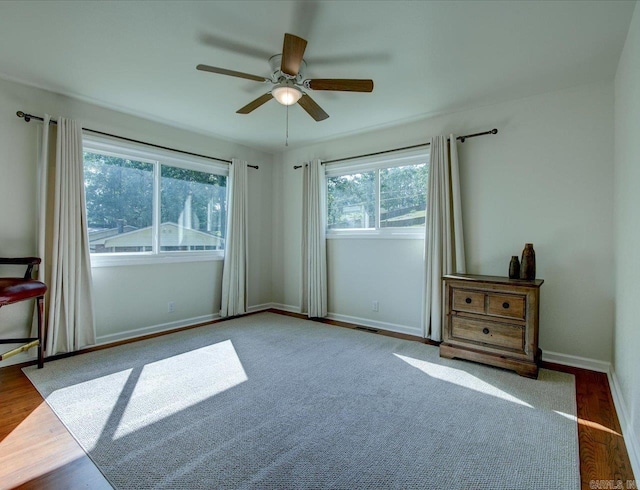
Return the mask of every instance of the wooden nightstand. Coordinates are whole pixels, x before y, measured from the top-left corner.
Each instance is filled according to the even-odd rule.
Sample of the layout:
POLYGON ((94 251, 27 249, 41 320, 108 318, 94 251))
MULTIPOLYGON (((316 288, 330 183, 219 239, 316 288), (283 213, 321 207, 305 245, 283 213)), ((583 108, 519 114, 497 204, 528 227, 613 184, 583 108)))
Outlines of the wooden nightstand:
POLYGON ((538 347, 539 303, 539 292, 544 280, 514 280, 502 277, 460 274, 444 276, 444 314, 442 342, 440 346, 440 357, 457 358, 480 362, 512 370, 523 376, 537 378, 541 352, 538 347))

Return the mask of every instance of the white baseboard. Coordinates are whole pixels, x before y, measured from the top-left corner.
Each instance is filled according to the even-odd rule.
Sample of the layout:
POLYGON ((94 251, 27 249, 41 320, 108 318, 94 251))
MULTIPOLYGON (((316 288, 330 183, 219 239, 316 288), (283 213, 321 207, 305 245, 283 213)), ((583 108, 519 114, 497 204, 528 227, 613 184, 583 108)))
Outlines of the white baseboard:
MULTIPOLYGON (((181 320, 134 329, 116 333, 97 336, 95 346, 108 344, 124 340, 138 338, 146 335, 168 331, 185 327, 201 323, 206 323, 221 318, 219 314, 211 314, 181 320)), ((37 359, 36 349, 30 349, 29 351, 18 354, 0 362, 0 368, 22 363, 34 361, 37 359)), ((299 307, 274 303, 266 303, 248 307, 248 313, 267 310, 273 308, 298 313, 299 307)))
POLYGON ((277 303, 270 302, 272 303, 266 303, 257 305, 249 306, 247 309, 247 313, 252 313, 272 309, 276 309, 294 313, 300 313, 300 307, 291 305, 288 305, 277 303))
POLYGON ((548 351, 543 351, 542 356, 542 360, 547 362, 560 364, 568 366, 581 368, 604 373, 609 373, 611 369, 611 363, 603 361, 565 354, 548 351))
MULTIPOLYGON (((360 326, 416 336, 423 337, 421 327, 413 327, 357 317, 329 312, 326 317, 327 319, 349 323, 360 326)), ((269 307, 293 313, 300 313, 302 309, 298 306, 288 305, 276 303, 271 303, 269 307)))
POLYGON ((612 396, 622 431, 633 472, 637 479, 640 478, 640 442, 633 431, 631 425, 631 420, 629 417, 627 407, 620 388, 619 382, 614 370, 610 369, 607 373, 612 396))
POLYGON ((422 337, 422 329, 419 327, 413 327, 374 320, 338 314, 329 312, 327 316, 328 319, 350 323, 371 328, 384 330, 421 337, 422 337))
POLYGON ((253 313, 261 311, 264 311, 269 309, 274 308, 273 303, 263 303, 265 304, 260 304, 247 307, 247 313, 253 313))
MULTIPOLYGON (((97 336, 95 346, 107 344, 123 340, 127 340, 144 336, 150 334, 162 332, 189 326, 201 323, 209 322, 220 318, 220 314, 210 314, 161 324, 104 335, 97 336)), ((0 362, 0 368, 22 363, 33 361, 37 359, 37 350, 34 348, 22 353, 15 355, 4 361, 0 362)))
POLYGON ((99 336, 96 339, 96 345, 102 345, 124 340, 140 337, 147 335, 166 331, 212 321, 220 318, 220 314, 210 314, 166 323, 139 328, 116 333, 99 336))
POLYGON ((285 311, 293 313, 301 313, 301 309, 299 306, 289 305, 277 303, 271 303, 271 308, 285 311))

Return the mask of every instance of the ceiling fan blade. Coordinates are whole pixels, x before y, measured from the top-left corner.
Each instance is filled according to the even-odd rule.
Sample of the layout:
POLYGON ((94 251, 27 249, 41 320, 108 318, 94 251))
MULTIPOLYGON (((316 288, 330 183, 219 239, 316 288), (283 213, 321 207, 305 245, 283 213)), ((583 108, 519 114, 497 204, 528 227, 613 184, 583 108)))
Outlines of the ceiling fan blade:
POLYGON ((307 41, 294 35, 286 33, 284 37, 281 65, 281 72, 294 77, 298 74, 306 47, 307 41))
POLYGON ((200 64, 196 66, 197 70, 198 70, 241 78, 247 79, 260 82, 270 81, 268 78, 262 77, 250 74, 245 73, 207 65, 200 64))
POLYGON ((341 91, 364 92, 372 92, 374 84, 372 80, 356 79, 311 79, 304 81, 304 86, 316 90, 341 91))
POLYGON ((259 107, 273 98, 272 94, 269 92, 259 97, 243 107, 236 112, 240 114, 248 114, 259 107))
POLYGON ((297 103, 316 121, 321 121, 326 119, 330 116, 308 95, 304 93, 297 103))
POLYGON ((262 60, 263 61, 273 55, 273 51, 270 49, 262 48, 258 46, 245 43, 231 39, 226 34, 225 36, 208 33, 203 33, 198 36, 200 43, 219 49, 236 53, 262 60))

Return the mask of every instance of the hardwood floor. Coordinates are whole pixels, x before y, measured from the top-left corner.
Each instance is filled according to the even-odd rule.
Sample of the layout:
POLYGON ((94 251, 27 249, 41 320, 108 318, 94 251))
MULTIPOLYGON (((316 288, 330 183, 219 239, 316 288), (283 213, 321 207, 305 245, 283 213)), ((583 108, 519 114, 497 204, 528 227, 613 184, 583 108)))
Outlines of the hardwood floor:
MULTIPOLYGON (((22 488, 27 489, 94 489, 111 488, 106 480, 34 388, 21 370, 24 364, 0 369, 0 489, 22 488)), ((543 363, 542 367, 575 374, 582 489, 599 488, 618 488, 615 483, 622 480, 625 490, 627 480, 635 480, 615 410, 606 374, 549 363, 543 363), (603 482, 606 486, 594 487, 593 482, 603 482)), ((424 341, 419 338, 385 332, 377 332, 384 335, 392 335, 411 340, 424 341)), ((359 328, 354 325, 337 322, 325 321, 331 324, 348 328, 359 328)))
POLYGON ((581 481, 583 489, 598 488, 618 488, 625 490, 637 488, 640 481, 635 481, 619 421, 616 413, 608 380, 606 374, 582 369, 548 363, 543 363, 543 367, 574 374, 576 378, 576 390, 581 481), (613 481, 612 486, 601 486, 596 486, 603 481, 613 481), (627 481, 633 481, 633 485, 627 486, 627 481))
POLYGON ((21 369, 22 365, 0 368, 0 488, 67 489, 85 488, 98 489, 111 487, 23 373, 21 369))

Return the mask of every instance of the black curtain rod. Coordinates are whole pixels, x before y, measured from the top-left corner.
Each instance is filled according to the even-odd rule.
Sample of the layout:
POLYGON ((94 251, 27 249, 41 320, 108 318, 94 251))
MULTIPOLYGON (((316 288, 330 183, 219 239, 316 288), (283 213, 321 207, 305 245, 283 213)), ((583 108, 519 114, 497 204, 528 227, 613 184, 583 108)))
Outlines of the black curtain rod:
MULTIPOLYGON (((371 153, 353 156, 345 158, 323 161, 322 164, 325 164, 337 162, 341 162, 360 158, 380 155, 394 152, 422 147, 426 146, 430 146, 430 142, 424 143, 398 148, 371 153)), ((483 132, 466 135, 462 136, 458 136, 456 139, 461 141, 462 144, 466 139, 479 136, 491 134, 497 134, 498 130, 494 128, 492 130, 483 132)), ((292 168, 297 169, 304 167, 303 165, 296 165, 292 168)))
MULTIPOLYGON (((232 164, 233 161, 200 154, 190 152, 154 144, 121 136, 115 135, 108 133, 87 128, 83 128, 83 131, 110 137, 134 143, 142 144, 156 148, 167 150, 184 154, 203 158, 222 162, 232 164)), ((18 111, 16 115, 28 122, 32 119, 38 120, 44 122, 44 118, 25 113, 22 111, 18 111)), ((246 165, 251 168, 259 169, 259 166, 255 165, 246 165)), ((57 124, 57 120, 51 119, 49 124, 57 124)))

